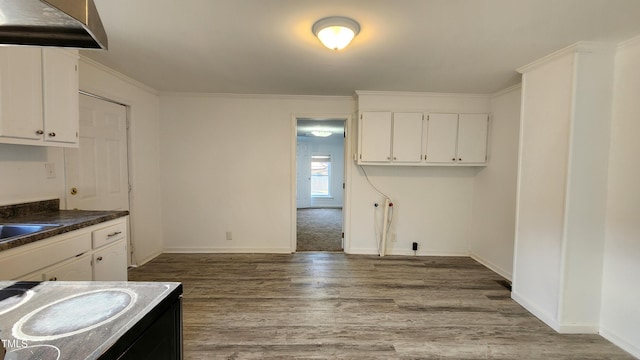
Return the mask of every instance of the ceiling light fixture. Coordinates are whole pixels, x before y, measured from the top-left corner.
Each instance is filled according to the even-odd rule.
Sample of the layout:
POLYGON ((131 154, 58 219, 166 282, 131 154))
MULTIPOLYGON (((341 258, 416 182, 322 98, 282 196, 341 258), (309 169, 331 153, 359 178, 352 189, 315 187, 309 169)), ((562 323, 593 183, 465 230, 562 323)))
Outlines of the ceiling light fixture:
POLYGON ((332 133, 331 131, 321 130, 315 130, 311 131, 311 134, 318 137, 327 137, 331 135, 332 135, 332 133))
POLYGON ((359 32, 360 31, 360 27, 358 23, 352 19, 346 17, 334 16, 318 20, 312 27, 312 31, 327 48, 334 50, 340 50, 346 47, 359 32))

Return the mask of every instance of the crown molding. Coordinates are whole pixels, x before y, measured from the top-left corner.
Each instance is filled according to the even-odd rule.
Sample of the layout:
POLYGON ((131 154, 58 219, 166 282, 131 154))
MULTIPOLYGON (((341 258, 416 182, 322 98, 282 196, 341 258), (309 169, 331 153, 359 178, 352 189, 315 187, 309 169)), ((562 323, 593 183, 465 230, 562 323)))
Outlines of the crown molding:
POLYGON ((417 97, 454 97, 477 98, 488 98, 492 96, 490 94, 468 93, 448 93, 426 92, 385 91, 356 90, 354 93, 354 97, 361 96, 372 96, 370 95, 379 96, 417 97))
POLYGON ((226 93, 212 93, 190 92, 160 92, 158 95, 168 97, 180 97, 203 98, 239 99, 260 99, 283 100, 297 100, 320 101, 353 101, 352 96, 337 96, 315 95, 297 95, 275 94, 248 94, 226 93))
POLYGON ((519 68, 515 70, 522 74, 529 72, 543 65, 569 54, 582 53, 591 53, 615 48, 611 45, 606 43, 590 42, 583 41, 585 42, 579 42, 554 52, 519 68))
POLYGON ((99 69, 127 83, 157 96, 161 93, 157 90, 139 81, 132 78, 96 61, 81 54, 79 60, 80 61, 99 69))

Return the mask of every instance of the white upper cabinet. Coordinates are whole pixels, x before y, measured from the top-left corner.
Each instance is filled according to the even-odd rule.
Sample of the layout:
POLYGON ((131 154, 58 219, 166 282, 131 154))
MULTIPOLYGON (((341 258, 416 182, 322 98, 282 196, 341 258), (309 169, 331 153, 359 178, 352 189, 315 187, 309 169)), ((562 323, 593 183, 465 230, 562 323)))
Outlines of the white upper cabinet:
POLYGON ((422 142, 422 129, 423 113, 362 112, 360 120, 360 148, 358 162, 362 164, 390 163, 420 163, 422 158, 421 146, 422 142))
POLYGON ((42 57, 43 65, 44 121, 45 141, 73 144, 78 143, 79 107, 77 57, 72 53, 59 49, 43 49, 42 57))
POLYGON ((422 137, 423 117, 423 113, 393 113, 393 129, 392 152, 392 162, 415 163, 420 163, 422 159, 422 137))
POLYGON ((457 162, 464 164, 479 164, 486 163, 487 157, 488 118, 488 114, 460 114, 458 122, 458 133, 457 162))
POLYGON ((77 51, 50 48, 8 47, 0 47, 0 143, 46 146, 78 147, 78 75, 77 68, 78 58, 77 51))
POLYGON ((43 112, 41 64, 41 52, 40 48, 22 47, 0 47, 0 136, 4 141, 0 140, 0 142, 19 143, 24 139, 38 140, 42 139, 43 127, 43 112))
POLYGON ((457 144, 458 122, 458 114, 433 113, 428 115, 426 128, 425 161, 428 163, 440 164, 455 163, 457 153, 456 148, 457 144))
POLYGON ((454 114, 432 113, 428 115, 425 157, 425 162, 433 164, 485 165, 487 160, 488 114, 454 114))
POLYGON ((430 113, 425 119, 424 113, 396 112, 362 112, 359 124, 359 147, 358 164, 379 165, 447 166, 484 166, 487 162, 487 147, 489 114, 430 113))
POLYGON ((391 162, 391 148, 392 112, 362 112, 360 120, 359 129, 360 141, 359 162, 366 163, 391 162))

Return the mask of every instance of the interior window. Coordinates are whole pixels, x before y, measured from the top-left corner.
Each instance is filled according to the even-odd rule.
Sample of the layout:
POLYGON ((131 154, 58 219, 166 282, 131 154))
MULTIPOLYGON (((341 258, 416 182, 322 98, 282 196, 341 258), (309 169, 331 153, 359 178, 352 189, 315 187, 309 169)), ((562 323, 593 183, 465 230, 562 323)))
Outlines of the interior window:
POLYGON ((311 158, 311 197, 330 197, 331 195, 330 189, 331 169, 331 155, 313 155, 311 158))

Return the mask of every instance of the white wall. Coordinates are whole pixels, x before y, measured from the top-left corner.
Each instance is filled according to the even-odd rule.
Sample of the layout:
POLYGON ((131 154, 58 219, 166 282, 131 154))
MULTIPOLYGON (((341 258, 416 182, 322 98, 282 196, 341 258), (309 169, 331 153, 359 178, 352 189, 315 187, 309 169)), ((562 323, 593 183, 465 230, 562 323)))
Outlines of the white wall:
POLYGON ((612 48, 591 43, 579 43, 548 56, 523 68, 523 85, 516 234, 513 298, 557 331, 565 333, 598 333, 599 321, 605 223, 609 138, 614 65, 612 48))
POLYGON ((213 251, 218 252, 290 252, 293 246, 292 231, 292 206, 292 163, 295 144, 295 117, 307 114, 333 114, 347 116, 353 112, 353 99, 346 97, 210 95, 204 94, 165 94, 161 96, 162 184, 163 229, 165 236, 165 250, 169 252, 213 251), (226 240, 226 232, 232 232, 232 240, 226 240))
MULTIPOLYGON (((364 168, 373 184, 392 199, 394 206, 394 216, 387 248, 387 254, 413 255, 412 242, 419 242, 418 255, 468 255, 468 251, 472 218, 474 179, 477 169, 472 167, 439 167, 365 166, 364 168)), ((490 97, 482 95, 447 94, 425 93, 358 92, 358 106, 361 111, 490 113, 490 97)), ((347 233, 348 241, 344 250, 349 253, 375 254, 378 252, 374 225, 374 202, 382 203, 383 199, 368 183, 362 169, 351 162, 353 168, 351 180, 351 200, 349 214, 351 226, 347 233)))
POLYGON ((131 207, 131 235, 134 246, 137 263, 141 264, 160 254, 162 250, 163 241, 160 179, 162 175, 160 171, 159 104, 158 94, 154 90, 109 69, 82 56, 79 64, 80 86, 81 90, 91 93, 128 105, 129 111, 130 127, 129 131, 130 143, 129 153, 130 161, 130 179, 132 184, 131 207))
POLYGON ((640 100, 640 36, 623 44, 616 55, 616 64, 613 111, 609 165, 608 194, 604 262, 601 321, 601 334, 619 346, 640 358, 640 290, 638 279, 640 272, 640 188, 638 184, 640 173, 638 157, 640 153, 640 100))
POLYGON ((519 133, 521 88, 519 85, 500 92, 491 98, 490 146, 488 150, 489 166, 479 169, 475 177, 474 188, 473 212, 469 245, 469 251, 472 257, 508 279, 512 278, 515 225, 516 184, 518 157, 518 141, 519 133))
POLYGON ((342 133, 324 138, 320 137, 315 137, 297 136, 297 142, 304 142, 309 143, 310 155, 331 155, 331 182, 330 187, 331 197, 327 198, 321 197, 311 197, 311 207, 343 207, 343 192, 342 184, 344 180, 344 139, 342 133))
POLYGON ((6 205, 34 201, 53 199, 61 199, 61 207, 64 207, 65 189, 64 162, 63 149, 34 146, 0 144, 0 205, 6 205), (45 172, 45 166, 47 162, 53 163, 56 170, 56 178, 48 179, 45 172))

